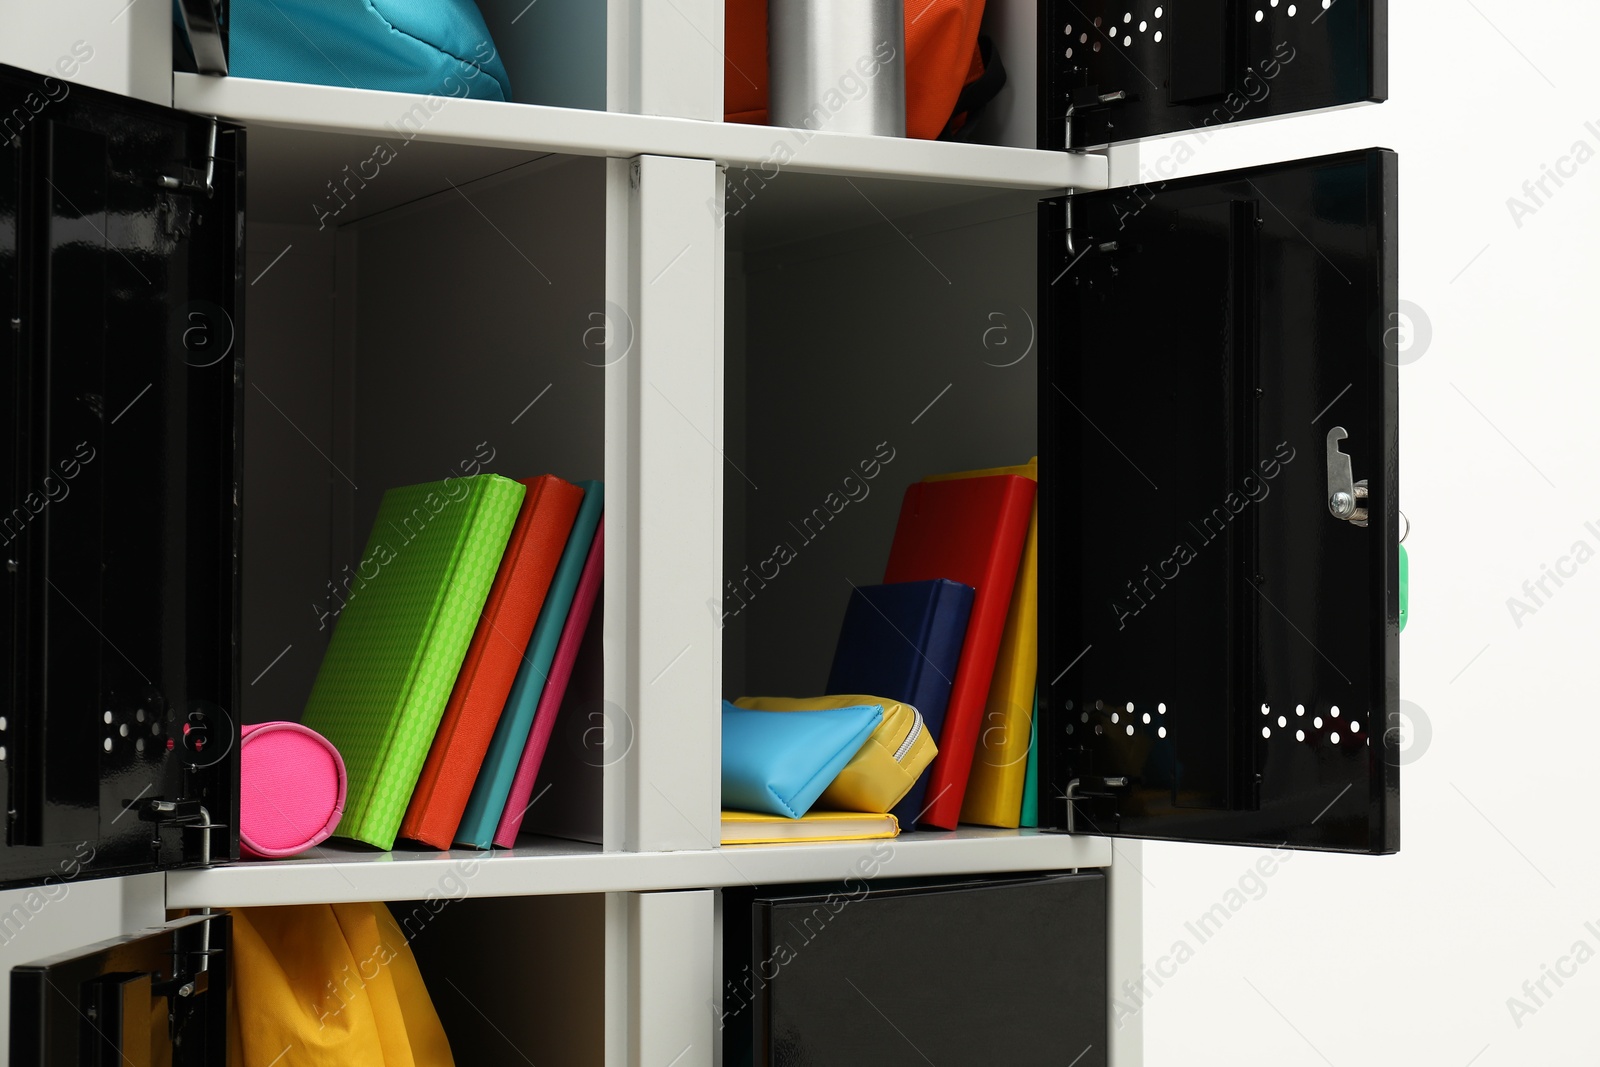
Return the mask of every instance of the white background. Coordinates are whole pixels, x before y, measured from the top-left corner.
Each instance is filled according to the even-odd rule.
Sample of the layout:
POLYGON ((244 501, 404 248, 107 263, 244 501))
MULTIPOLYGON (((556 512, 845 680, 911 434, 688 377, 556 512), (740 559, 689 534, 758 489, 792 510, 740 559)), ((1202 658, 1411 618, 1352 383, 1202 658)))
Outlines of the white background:
MULTIPOLYGON (((1154 964, 1181 937, 1196 951, 1143 1007, 1148 1064, 1286 1067, 1600 1065, 1600 957, 1585 964, 1518 1026, 1506 1004, 1522 987, 1584 940, 1600 954, 1600 877, 1600 852, 1590 817, 1599 790, 1596 663, 1600 663, 1600 558, 1587 563, 1518 626, 1506 602, 1581 539, 1600 553, 1600 477, 1600 317, 1600 5, 1499 0, 1401 0, 1390 5, 1390 101, 1378 106, 1225 130, 1203 145, 1181 173, 1197 173, 1354 147, 1387 146, 1400 152, 1400 296, 1426 313, 1432 341, 1415 321, 1401 371, 1402 509, 1410 519, 1411 617, 1401 641, 1403 699, 1420 707, 1432 739, 1413 734, 1402 776, 1402 852, 1382 859, 1298 853, 1206 944, 1186 930, 1265 854, 1244 849, 1148 844, 1144 849, 1146 964, 1154 964), (1598 154, 1518 227, 1506 203, 1582 139, 1598 154)), ((1170 141, 1143 145, 1144 166, 1174 150, 1170 141)))

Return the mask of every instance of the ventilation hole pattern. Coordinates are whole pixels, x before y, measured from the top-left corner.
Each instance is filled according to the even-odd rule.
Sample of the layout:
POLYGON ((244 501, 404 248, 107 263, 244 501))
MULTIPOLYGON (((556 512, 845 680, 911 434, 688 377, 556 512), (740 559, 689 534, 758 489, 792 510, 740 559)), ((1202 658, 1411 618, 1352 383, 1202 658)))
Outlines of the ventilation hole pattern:
POLYGON ((1089 28, 1069 22, 1063 25, 1063 34, 1069 41, 1063 53, 1068 60, 1078 54, 1078 47, 1088 45, 1096 54, 1102 50, 1102 38, 1114 45, 1131 48, 1138 36, 1153 32, 1153 40, 1158 43, 1163 40, 1163 32, 1155 25, 1165 16, 1164 7, 1157 6, 1146 16, 1138 15, 1133 11, 1125 11, 1119 23, 1113 15, 1109 22, 1096 16, 1089 28), (1091 45, 1091 32, 1095 38, 1091 45))
MULTIPOLYGON (((1165 739, 1169 734, 1163 718, 1168 714, 1168 704, 1156 701, 1154 713, 1148 710, 1141 711, 1135 701, 1107 701, 1102 699, 1084 703, 1086 707, 1092 707, 1094 711, 1080 711, 1075 720, 1067 722, 1062 729, 1067 736, 1076 736, 1080 729, 1087 731, 1092 721, 1098 719, 1092 726, 1095 735, 1104 736, 1108 726, 1128 737, 1136 736, 1140 732, 1140 727, 1153 728, 1157 739, 1165 739)), ((1072 710, 1076 705, 1070 700, 1063 703, 1064 710, 1072 710)))
MULTIPOLYGON (((1357 740, 1362 728, 1359 716, 1347 716, 1337 704, 1326 707, 1326 716, 1313 712, 1309 715, 1309 730, 1305 728, 1305 722, 1297 722, 1294 736, 1295 742, 1320 741, 1337 746, 1345 739, 1357 740)), ((1272 737, 1271 719, 1275 717, 1277 729, 1286 731, 1290 725, 1289 716, 1285 714, 1274 715, 1271 703, 1259 704, 1260 714, 1268 721, 1262 727, 1263 739, 1272 737)), ((1305 720, 1308 716, 1306 704, 1295 704, 1294 715, 1297 720, 1305 720)), ((1369 736, 1365 742, 1370 747, 1371 741, 1369 736)))
MULTIPOLYGON (((159 759, 171 745, 164 747, 158 742, 151 742, 146 738, 159 738, 164 730, 159 708, 142 707, 135 709, 114 709, 102 711, 101 720, 103 724, 102 751, 108 754, 120 754, 152 759, 159 759)), ((0 734, 5 730, 4 718, 0 716, 0 734)))

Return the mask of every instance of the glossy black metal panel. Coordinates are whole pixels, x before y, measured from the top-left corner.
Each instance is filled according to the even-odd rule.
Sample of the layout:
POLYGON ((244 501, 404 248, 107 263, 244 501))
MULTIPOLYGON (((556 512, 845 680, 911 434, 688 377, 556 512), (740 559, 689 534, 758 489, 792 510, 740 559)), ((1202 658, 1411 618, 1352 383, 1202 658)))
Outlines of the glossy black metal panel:
POLYGON ((238 526, 237 414, 239 407, 242 134, 199 118, 8 68, 0 68, 0 216, 0 269, 9 324, 1 372, 10 422, 1 519, 7 664, 0 719, 0 763, 7 771, 8 821, 0 861, 0 886, 123 873, 227 857, 236 851, 237 570, 238 526))
POLYGON ((852 878, 839 885, 741 888, 724 890, 723 1063, 729 1067, 836 1067, 847 1064, 914 1064, 1102 1067, 1106 1062, 1108 1005, 1106 880, 1100 872, 926 881, 852 878))
POLYGON ((13 967, 11 974, 10 1063, 15 1067, 81 1067, 164 1063, 177 1067, 206 1067, 225 1062, 231 923, 227 913, 181 919, 151 932, 105 942, 77 953, 13 967))
POLYGON ((1201 131, 1231 123, 1387 98, 1387 0, 1280 0, 1074 0, 1043 0, 1039 10, 1039 147, 1053 149, 1082 148, 1176 132, 1201 131))
POLYGON ((1378 149, 1043 202, 1041 218, 1040 708, 1041 816, 1051 825, 1116 835, 1381 853, 1399 848, 1398 766, 1385 729, 1398 709, 1397 372, 1385 334, 1396 318, 1397 157, 1378 149), (1349 434, 1337 444, 1369 488, 1370 525, 1361 527, 1331 514, 1327 446, 1335 426, 1349 434))

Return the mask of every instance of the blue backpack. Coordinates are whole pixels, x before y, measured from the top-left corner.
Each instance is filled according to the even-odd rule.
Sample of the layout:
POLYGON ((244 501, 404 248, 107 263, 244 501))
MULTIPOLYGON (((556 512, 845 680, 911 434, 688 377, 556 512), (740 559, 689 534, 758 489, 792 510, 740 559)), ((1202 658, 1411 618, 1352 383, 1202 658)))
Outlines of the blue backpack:
POLYGON ((480 12, 473 0, 232 0, 229 13, 229 74, 239 77, 413 93, 446 97, 511 100, 509 77, 480 12))

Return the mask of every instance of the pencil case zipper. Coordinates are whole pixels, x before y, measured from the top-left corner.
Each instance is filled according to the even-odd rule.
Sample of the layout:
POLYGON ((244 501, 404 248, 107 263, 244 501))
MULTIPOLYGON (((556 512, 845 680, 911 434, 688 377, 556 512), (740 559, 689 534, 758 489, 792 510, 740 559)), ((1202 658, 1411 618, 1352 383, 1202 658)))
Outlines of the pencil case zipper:
POLYGON ((919 711, 912 707, 913 721, 906 737, 894 754, 893 758, 897 763, 903 760, 921 734, 924 726, 923 719, 919 711))

